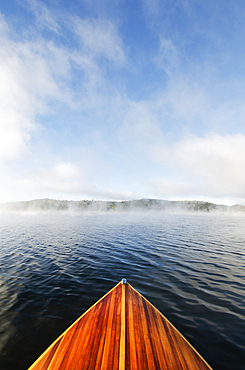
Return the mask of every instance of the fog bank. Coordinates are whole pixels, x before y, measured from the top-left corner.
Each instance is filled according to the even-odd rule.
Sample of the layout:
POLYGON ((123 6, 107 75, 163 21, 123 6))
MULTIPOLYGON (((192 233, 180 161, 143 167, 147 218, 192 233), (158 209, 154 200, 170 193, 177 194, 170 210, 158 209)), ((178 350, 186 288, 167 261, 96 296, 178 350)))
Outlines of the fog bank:
POLYGON ((0 213, 17 213, 22 212, 26 213, 39 212, 77 212, 81 213, 88 212, 145 212, 149 211, 168 212, 176 212, 180 211, 195 212, 245 212, 245 206, 237 205, 229 206, 200 201, 171 201, 155 199, 145 199, 125 201, 93 201, 88 200, 74 201, 47 199, 39 199, 36 200, 16 202, 12 202, 0 204, 0 213))

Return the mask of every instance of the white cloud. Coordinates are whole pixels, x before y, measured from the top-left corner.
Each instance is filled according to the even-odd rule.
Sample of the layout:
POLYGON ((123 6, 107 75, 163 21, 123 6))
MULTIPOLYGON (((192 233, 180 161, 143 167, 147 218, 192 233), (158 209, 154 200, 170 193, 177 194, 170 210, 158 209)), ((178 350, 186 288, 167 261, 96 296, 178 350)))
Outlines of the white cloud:
POLYGON ((82 47, 82 53, 91 55, 91 57, 97 57, 104 56, 109 60, 117 64, 123 64, 126 60, 121 39, 119 38, 116 27, 111 21, 99 19, 86 19, 84 20, 77 17, 73 19, 73 25, 75 31, 79 37, 82 47))
POLYGON ((102 200, 112 200, 116 201, 127 200, 135 199, 139 196, 138 195, 130 191, 122 191, 110 189, 98 189, 98 187, 93 187, 93 186, 86 190, 86 195, 93 199, 102 200))
MULTIPOLYGON (((31 139, 31 135, 37 126, 36 119, 37 115, 44 115, 50 113, 51 102, 62 102, 68 107, 74 109, 87 108, 97 105, 104 106, 105 96, 97 93, 98 85, 103 85, 103 93, 109 84, 103 77, 98 63, 91 59, 97 56, 104 56, 114 63, 119 64, 125 61, 122 43, 117 33, 116 27, 111 22, 104 20, 82 20, 77 17, 73 24, 82 44, 82 49, 78 52, 76 48, 69 50, 62 46, 58 46, 53 42, 33 34, 32 41, 26 37, 19 38, 11 26, 7 24, 1 14, 0 44, 0 161, 16 158, 22 151, 26 149, 31 139), (85 75, 81 80, 78 91, 72 91, 72 86, 74 74, 74 60, 85 75)), ((55 32, 58 28, 56 20, 41 1, 30 2, 32 9, 44 26, 48 27, 55 32)))
MULTIPOLYGON (((34 153, 32 138, 33 133, 38 142, 38 133, 43 132, 48 135, 49 129, 47 125, 43 131, 37 120, 43 121, 39 117, 51 114, 54 104, 62 103, 69 109, 85 110, 94 106, 101 106, 105 110, 117 110, 113 104, 114 100, 118 100, 118 96, 108 98, 108 104, 106 88, 110 83, 102 76, 99 63, 95 60, 97 56, 104 56, 115 64, 124 63, 125 57, 122 44, 114 24, 105 20, 82 20, 77 17, 75 28, 79 35, 82 45, 81 49, 63 47, 43 37, 30 29, 24 35, 17 35, 11 24, 7 24, 0 13, 1 20, 0 25, 0 161, 3 170, 4 163, 14 164, 16 159, 20 162, 21 156, 29 153, 28 165, 18 166, 18 171, 12 171, 12 182, 17 185, 9 187, 11 172, 11 166, 7 171, 1 184, 1 194, 12 193, 11 198, 15 198, 20 193, 20 189, 27 194, 27 188, 30 194, 43 193, 47 191, 64 193, 89 194, 99 194, 100 190, 96 189, 92 190, 85 175, 77 173, 78 169, 69 163, 62 163, 55 166, 52 170, 31 174, 31 159, 34 153), (77 89, 73 90, 73 79, 78 70, 81 78, 80 84, 76 79, 77 89), (103 85, 103 94, 97 94, 97 84, 103 85), (77 64, 74 69, 74 60, 77 64)), ((57 31, 58 27, 55 19, 41 2, 35 1, 32 5, 32 10, 39 19, 39 23, 53 31, 57 31)), ((53 163, 54 159, 42 154, 42 159, 33 158, 40 168, 45 168, 49 163, 53 163)), ((110 190, 102 190, 102 195, 106 193, 112 196, 121 197, 122 193, 110 190)), ((50 155, 56 155, 48 145, 42 144, 50 155)))
POLYGON ((32 120, 33 110, 31 107, 31 102, 32 98, 28 96, 26 91, 18 80, 21 76, 20 61, 11 47, 7 48, 4 44, 0 51, 0 81, 1 79, 0 89, 0 160, 14 157, 24 145, 29 138, 29 133, 33 124, 32 120))
POLYGON ((168 88, 166 92, 163 96, 163 102, 168 109, 170 116, 172 120, 179 120, 184 123, 194 123, 196 119, 201 119, 202 122, 206 120, 207 114, 210 110, 208 99, 207 95, 200 85, 189 80, 189 79, 182 76, 178 76, 178 78, 174 77, 170 82, 168 88))
POLYGON ((92 199, 107 200, 105 199, 118 200, 131 199, 137 196, 130 191, 121 191, 108 188, 103 189, 93 185, 91 178, 86 172, 86 171, 71 163, 66 163, 59 163, 49 168, 39 170, 31 175, 24 179, 18 179, 12 184, 12 188, 18 193, 26 192, 28 194, 32 194, 34 198, 42 198, 46 197, 57 198, 68 198, 72 195, 73 199, 82 199, 87 198, 92 199))
MULTIPOLYGON (((96 198, 127 199, 137 195, 130 191, 116 191, 121 187, 120 179, 125 178, 124 187, 128 190, 147 187, 140 179, 147 179, 148 172, 156 176, 152 186, 159 194, 211 196, 226 195, 243 197, 245 185, 243 170, 245 162, 244 145, 244 135, 223 135, 226 131, 231 133, 244 132, 244 115, 245 109, 242 84, 238 81, 239 94, 229 95, 230 82, 214 77, 217 71, 216 66, 206 64, 207 71, 202 69, 204 64, 199 65, 185 54, 184 45, 172 34, 164 34, 164 26, 159 32, 160 45, 157 56, 146 55, 147 49, 136 50, 138 56, 142 50, 146 58, 135 75, 121 67, 128 67, 123 43, 115 21, 92 18, 83 19, 62 13, 60 18, 39 0, 26 0, 37 21, 32 29, 29 22, 20 35, 1 17, 0 24, 0 163, 4 168, 4 162, 10 164, 6 173, 11 174, 17 187, 11 192, 17 194, 18 187, 42 194, 72 194, 96 198), (145 77, 152 65, 152 60, 159 68, 150 72, 155 80, 159 77, 159 90, 148 94, 144 101, 134 102, 127 97, 126 90, 141 88, 146 92, 151 90, 145 77), (85 155, 87 168, 83 169, 81 157, 82 149, 91 152, 90 156, 85 155), (29 150, 29 164, 20 161, 20 155, 29 150), (37 130, 38 120, 45 125, 43 130, 37 130), (40 147, 46 149, 46 153, 38 158, 40 147), (31 161, 38 163, 36 173, 32 169, 31 161), (163 68, 168 74, 167 82, 164 73, 158 69, 163 68), (137 86, 137 79, 142 77, 142 83, 137 86), (220 134, 205 134, 211 130, 220 134), (58 141, 51 137, 53 133, 57 135, 58 141), (93 181, 87 174, 93 174, 93 181), (42 131, 42 139, 37 135, 42 131), (67 44, 62 46, 63 39, 67 44), (50 117, 53 112, 56 118, 50 117), (93 182, 100 185, 93 186, 93 182)), ((170 12, 177 5, 145 0, 144 4, 156 19, 159 11, 166 6, 170 12)), ((125 38, 129 52, 133 44, 130 39, 125 38)), ((6 187, 11 183, 6 179, 6 187)))
POLYGON ((202 139, 198 138, 192 140, 190 139, 183 141, 177 149, 181 152, 181 156, 178 155, 178 161, 187 171, 194 172, 202 177, 206 184, 206 192, 215 196, 229 194, 233 196, 238 196, 245 197, 245 173, 243 169, 245 168, 245 136, 240 134, 222 136, 215 134, 202 139))
POLYGON ((241 134, 223 136, 216 134, 210 135, 204 138, 192 137, 184 139, 178 143, 167 146, 164 144, 162 150, 159 146, 154 153, 154 159, 166 167, 171 167, 172 171, 176 171, 179 175, 179 179, 171 181, 163 178, 159 178, 155 179, 154 184, 155 189, 161 190, 167 194, 182 195, 194 194, 212 197, 222 197, 245 198, 245 136, 241 134))
POLYGON ((45 191, 56 193, 82 193, 85 186, 86 177, 87 175, 77 166, 71 163, 62 162, 55 165, 49 168, 41 169, 38 170, 31 175, 29 175, 27 179, 21 179, 16 181, 16 188, 20 188, 24 189, 28 191, 35 192, 45 193, 45 191))
POLYGON ((44 4, 43 2, 36 0, 25 0, 28 2, 29 8, 33 13, 37 19, 37 23, 40 28, 44 28, 57 32, 61 29, 58 23, 55 18, 50 11, 44 4))
POLYGON ((155 62, 158 68, 160 68, 164 69, 167 74, 170 74, 176 71, 176 69, 178 66, 179 62, 179 58, 177 49, 171 39, 167 39, 163 37, 160 37, 160 46, 158 54, 156 58, 155 57, 155 62))
POLYGON ((143 6, 144 6, 147 17, 149 16, 149 12, 150 14, 151 15, 157 15, 157 14, 159 11, 159 6, 160 0, 143 0, 143 6))
POLYGON ((54 173, 59 177, 62 179, 74 179, 80 176, 80 172, 79 168, 75 165, 70 163, 59 163, 61 164, 57 164, 54 168, 54 173))
POLYGON ((31 137, 31 134, 35 128, 35 119, 37 114, 46 114, 49 110, 49 103, 53 100, 57 100, 69 102, 69 94, 67 89, 62 86, 62 79, 68 75, 67 57, 62 49, 58 49, 50 42, 45 43, 39 39, 37 42, 23 41, 13 41, 11 31, 5 27, 0 35, 0 78, 1 82, 0 87, 0 161, 17 157, 20 152, 25 149, 31 137))
POLYGON ((157 195, 166 199, 172 198, 175 197, 183 197, 183 196, 188 198, 193 195, 193 193, 197 190, 194 185, 194 184, 186 182, 182 180, 170 180, 165 178, 157 177, 150 182, 150 186, 154 189, 156 195, 157 195))
POLYGON ((154 112, 152 108, 152 104, 146 101, 141 102, 128 102, 128 106, 125 109, 125 114, 123 120, 123 124, 119 127, 118 132, 118 137, 121 142, 123 147, 131 147, 134 151, 134 149, 142 151, 142 150, 147 151, 149 147, 154 146, 161 142, 163 134, 158 124, 158 116, 154 112))

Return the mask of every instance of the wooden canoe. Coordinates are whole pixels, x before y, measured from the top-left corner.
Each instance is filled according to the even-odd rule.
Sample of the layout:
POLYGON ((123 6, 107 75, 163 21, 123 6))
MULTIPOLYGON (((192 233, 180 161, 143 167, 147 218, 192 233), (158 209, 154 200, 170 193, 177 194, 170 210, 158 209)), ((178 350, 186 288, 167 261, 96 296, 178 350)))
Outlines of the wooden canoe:
POLYGON ((164 369, 173 370, 206 370, 211 368, 199 354, 166 318, 149 302, 129 284, 124 279, 72 324, 37 360, 28 370, 62 370, 103 369, 133 370, 137 369, 144 370, 164 369))

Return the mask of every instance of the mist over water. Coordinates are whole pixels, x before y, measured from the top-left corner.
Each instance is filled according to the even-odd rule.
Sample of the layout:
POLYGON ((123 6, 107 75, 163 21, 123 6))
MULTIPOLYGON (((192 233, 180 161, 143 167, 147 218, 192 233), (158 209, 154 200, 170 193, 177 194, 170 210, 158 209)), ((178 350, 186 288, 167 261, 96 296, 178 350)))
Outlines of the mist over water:
POLYGON ((120 280, 124 277, 165 315, 201 354, 214 369, 244 369, 245 355, 245 215, 209 214, 172 214, 168 213, 118 214, 110 213, 18 215, 0 215, 0 370, 26 369, 71 323, 120 280))

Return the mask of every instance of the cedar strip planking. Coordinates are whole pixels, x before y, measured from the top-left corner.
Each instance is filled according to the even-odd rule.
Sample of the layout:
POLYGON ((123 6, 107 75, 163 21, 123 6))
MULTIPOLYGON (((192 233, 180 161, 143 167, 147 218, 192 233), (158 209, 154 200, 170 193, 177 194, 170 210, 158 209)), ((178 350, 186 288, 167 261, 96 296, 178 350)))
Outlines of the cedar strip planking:
POLYGON ((28 370, 90 370, 94 369, 145 370, 156 370, 160 369, 169 370, 213 370, 199 354, 167 319, 149 302, 139 293, 127 283, 123 285, 119 283, 78 319, 49 347, 28 370))
MULTIPOLYGON (((129 292, 131 296, 128 300, 132 301, 133 317, 133 324, 135 339, 135 344, 137 363, 137 369, 142 369, 144 365, 145 362, 146 364, 146 357, 145 344, 143 340, 142 342, 143 333, 141 323, 139 319, 139 316, 134 314, 138 309, 138 297, 135 297, 135 296, 134 292, 129 289, 127 289, 127 293, 129 294, 129 292)), ((126 351, 130 356, 130 347, 127 342, 127 346, 126 351)), ((131 355, 128 359, 128 364, 130 370, 131 368, 131 355)))
POLYGON ((178 352, 178 357, 181 364, 184 370, 186 370, 189 368, 190 370, 194 370, 195 368, 192 361, 193 353, 193 351, 189 351, 189 348, 187 348, 186 344, 183 339, 176 336, 176 332, 173 330, 171 330, 171 336, 174 344, 176 340, 179 341, 178 352))
POLYGON ((159 327, 157 323, 157 316, 159 316, 157 312, 151 307, 148 307, 152 310, 151 315, 152 320, 151 324, 153 328, 154 332, 153 336, 155 343, 156 353, 159 360, 159 365, 161 369, 168 369, 169 365, 172 366, 171 361, 168 357, 168 355, 165 346, 165 339, 162 335, 161 337, 162 332, 159 327))
POLYGON ((112 329, 111 344, 109 350, 108 369, 118 369, 119 365, 119 354, 120 344, 121 324, 121 298, 120 289, 118 289, 116 294, 114 312, 114 317, 112 329))
POLYGON ((67 359, 69 354, 69 349, 71 348, 70 344, 75 342, 71 340, 75 337, 75 335, 79 326, 79 321, 75 326, 64 335, 54 356, 48 368, 48 370, 53 369, 51 370, 56 370, 63 369, 63 362, 68 360, 67 359))
MULTIPOLYGON (((75 367, 74 365, 73 368, 75 370, 81 367, 81 365, 83 369, 89 369, 90 367, 90 362, 91 354, 95 340, 94 334, 97 330, 97 335, 101 335, 101 333, 103 326, 102 327, 103 320, 99 319, 100 318, 104 319, 103 318, 106 312, 106 309, 108 302, 106 298, 101 304, 101 305, 100 309, 101 315, 97 312, 96 311, 96 306, 94 309, 93 314, 94 312, 93 318, 88 331, 87 332, 84 338, 83 342, 80 346, 78 351, 82 353, 82 355, 78 360, 75 367)), ((96 358, 96 351, 95 354, 95 360, 96 358)), ((97 352, 97 348, 96 346, 96 350, 97 352)), ((69 369, 68 367, 67 370, 69 369)))
POLYGON ((171 347, 174 348, 176 355, 176 360, 178 360, 178 364, 185 370, 188 369, 187 365, 189 362, 189 369, 191 370, 193 369, 192 364, 193 366, 192 362, 188 361, 188 358, 186 358, 186 361, 183 357, 182 351, 185 349, 186 345, 186 344, 180 336, 176 336, 176 332, 171 326, 168 322, 166 322, 167 332, 167 334, 169 338, 169 342, 171 343, 171 347))
MULTIPOLYGON (((97 358, 98 349, 101 338, 101 331, 103 326, 106 309, 107 305, 105 304, 107 303, 106 299, 105 299, 101 301, 100 306, 98 312, 95 313, 94 321, 94 330, 92 330, 91 335, 89 338, 89 342, 91 346, 91 348, 89 351, 89 346, 85 357, 87 365, 87 368, 85 364, 84 369, 94 369, 96 364, 97 358)), ((83 351, 84 353, 84 348, 83 351)))
POLYGON ((91 313, 87 316, 86 320, 82 320, 81 324, 79 327, 79 331, 77 331, 77 335, 73 337, 73 342, 72 342, 70 347, 70 351, 67 351, 67 352, 62 363, 62 365, 59 370, 72 369, 76 370, 75 369, 77 368, 77 364, 80 360, 81 356, 82 356, 81 347, 86 348, 86 340, 93 325, 93 319, 95 307, 89 312, 91 313))
POLYGON ((141 317, 141 320, 143 329, 144 343, 145 341, 147 360, 149 369, 156 369, 153 352, 151 344, 150 337, 149 329, 147 323, 145 311, 145 307, 144 307, 142 298, 140 296, 139 298, 139 313, 141 317))
POLYGON ((114 349, 113 353, 109 353, 111 354, 109 355, 113 357, 113 369, 118 369, 119 365, 119 358, 120 344, 121 326, 121 294, 118 294, 118 304, 116 312, 116 320, 115 324, 116 326, 114 349))
POLYGON ((159 349, 158 347, 159 341, 158 335, 156 331, 157 329, 155 325, 154 324, 154 319, 153 321, 154 315, 154 311, 153 311, 151 306, 147 304, 147 303, 143 298, 143 303, 147 322, 149 334, 149 338, 151 343, 152 350, 154 355, 155 366, 157 370, 163 368, 162 362, 163 358, 162 353, 159 349))
POLYGON ((172 369, 174 368, 173 360, 175 359, 172 359, 171 352, 169 354, 169 345, 164 326, 162 320, 162 318, 156 310, 153 310, 153 314, 152 316, 156 332, 157 333, 155 337, 157 343, 158 351, 162 354, 161 359, 163 364, 161 368, 172 369))
POLYGON ((115 291, 112 291, 111 296, 111 298, 109 302, 108 323, 107 324, 105 333, 105 339, 102 357, 102 361, 101 366, 102 369, 106 369, 108 364, 109 356, 109 351, 110 349, 112 332, 113 318, 115 318, 114 312, 115 304, 114 305, 115 299, 115 291))
POLYGON ((88 336, 89 331, 93 328, 93 320, 95 307, 90 311, 90 314, 87 318, 86 322, 85 322, 81 320, 81 325, 80 325, 78 330, 76 330, 76 334, 73 338, 73 342, 67 351, 67 352, 62 363, 62 366, 60 370, 75 369, 76 363, 79 359, 77 355, 75 354, 80 353, 79 348, 81 344, 81 341, 85 346, 85 341, 88 336))
POLYGON ((61 340, 61 337, 49 350, 44 353, 39 358, 39 362, 37 363, 35 362, 32 366, 32 370, 37 370, 41 369, 43 370, 47 370, 50 363, 54 355, 59 344, 61 340))
POLYGON ((61 338, 51 349, 51 350, 47 358, 43 367, 43 370, 47 370, 52 359, 58 347, 61 340, 61 338))
POLYGON ((105 340, 107 328, 109 309, 110 305, 111 295, 110 296, 106 302, 106 309, 103 322, 103 326, 101 328, 101 335, 99 343, 97 357, 95 366, 95 370, 103 369, 102 366, 102 361, 104 349, 105 340))
POLYGON ((100 323, 99 324, 99 329, 97 334, 98 338, 97 345, 95 356, 95 358, 90 360, 94 360, 94 364, 92 368, 92 362, 90 365, 90 369, 102 369, 102 362, 106 337, 106 335, 108 327, 108 322, 111 297, 112 293, 107 299, 103 301, 104 309, 104 314, 102 315, 102 319, 100 323))
POLYGON ((65 369, 65 366, 71 352, 73 352, 78 353, 77 348, 85 335, 90 325, 91 320, 91 316, 89 316, 85 322, 77 322, 76 325, 66 332, 60 344, 48 369, 49 370, 61 370, 65 369), (76 334, 78 331, 81 335, 79 339, 81 340, 76 340, 77 338, 76 334))
MULTIPOLYGON (((196 370, 196 367, 193 360, 195 357, 195 362, 199 363, 198 364, 198 368, 201 369, 203 368, 203 363, 202 359, 198 356, 197 355, 195 351, 193 351, 191 347, 187 345, 186 341, 181 337, 179 339, 177 335, 178 334, 176 330, 172 330, 172 335, 174 344, 178 339, 179 341, 179 358, 181 362, 184 369, 196 370)), ((168 323, 169 327, 170 326, 172 324, 168 323)))
POLYGON ((143 331, 139 314, 139 308, 140 310, 139 303, 139 296, 134 293, 136 292, 132 291, 133 311, 134 323, 134 327, 136 342, 136 350, 138 361, 138 369, 146 369, 148 370, 147 362, 147 358, 145 345, 143 331), (137 313, 136 315, 134 314, 137 313))
POLYGON ((136 344, 135 332, 134 327, 133 306, 133 301, 131 296, 132 294, 132 290, 128 290, 128 285, 126 285, 127 296, 126 305, 126 323, 127 321, 126 327, 127 331, 126 332, 126 368, 132 370, 137 370, 138 366, 137 365, 136 344))
MULTIPOLYGON (((86 356, 80 358, 80 361, 83 361, 83 369, 87 369, 91 368, 91 360, 94 358, 96 361, 97 350, 100 337, 101 329, 100 331, 101 326, 100 326, 102 321, 103 323, 103 318, 105 311, 105 301, 101 302, 99 307, 94 307, 93 319, 93 323, 92 323, 90 332, 86 339, 86 344, 87 348, 83 348, 82 352, 87 354, 86 355, 86 356), (103 304, 103 309, 102 307, 103 304)), ((69 370, 69 367, 67 367, 67 370, 69 370)), ((75 370, 75 366, 74 369, 75 370)))
POLYGON ((122 284, 121 289, 121 298, 122 296, 121 303, 121 326, 120 341, 119 360, 119 370, 125 370, 125 348, 126 334, 126 330, 125 311, 126 310, 125 303, 125 298, 126 300, 125 293, 125 284, 122 284))
POLYGON ((128 284, 130 288, 136 292, 142 299, 146 301, 147 305, 151 306, 153 308, 158 319, 158 324, 160 320, 163 323, 159 327, 161 334, 162 342, 164 346, 168 351, 168 364, 172 364, 166 368, 170 370, 175 369, 183 369, 178 356, 178 352, 181 353, 183 348, 188 349, 189 353, 191 353, 186 369, 190 370, 193 369, 208 370, 212 370, 211 368, 194 348, 190 344, 166 318, 149 302, 139 293, 133 288, 128 284))
POLYGON ((69 359, 64 370, 68 370, 77 369, 80 361, 83 361, 83 365, 86 370, 87 366, 87 363, 86 363, 89 359, 86 348, 90 351, 92 346, 91 346, 89 342, 90 334, 91 336, 91 331, 93 331, 94 327, 97 329, 95 325, 96 318, 100 315, 96 315, 97 311, 102 312, 101 307, 102 303, 100 302, 96 308, 96 306, 90 311, 89 318, 86 319, 80 329, 80 336, 76 337, 76 341, 72 347, 72 351, 70 355, 69 359), (80 356, 77 356, 77 353, 80 353, 80 356), (86 356, 84 356, 84 353, 86 353, 86 356))
POLYGON ((176 343, 173 341, 172 336, 172 327, 169 327, 168 323, 167 321, 163 321, 163 323, 165 330, 166 336, 168 340, 169 346, 169 350, 174 361, 175 361, 174 366, 174 368, 178 369, 182 369, 181 363, 179 359, 179 355, 178 350, 179 346, 179 340, 180 338, 178 336, 178 342, 176 343))
POLYGON ((155 321, 157 329, 158 327, 159 336, 159 340, 163 349, 164 358, 167 365, 166 369, 168 369, 170 370, 175 368, 175 359, 173 355, 171 347, 166 333, 164 324, 165 322, 161 316, 160 316, 157 311, 155 315, 155 321))

